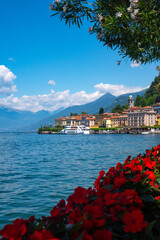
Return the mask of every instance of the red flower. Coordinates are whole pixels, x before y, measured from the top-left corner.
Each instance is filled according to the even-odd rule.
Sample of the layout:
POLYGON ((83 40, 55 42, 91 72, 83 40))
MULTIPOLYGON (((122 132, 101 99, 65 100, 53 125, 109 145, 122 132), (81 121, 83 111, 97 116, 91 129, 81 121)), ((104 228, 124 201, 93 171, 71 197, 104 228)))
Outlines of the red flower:
POLYGON ((114 180, 114 184, 113 189, 118 188, 119 188, 125 184, 127 180, 124 176, 120 177, 115 177, 114 180))
POLYGON ((158 146, 154 147, 154 150, 159 150, 160 152, 160 143, 158 146))
POLYGON ((134 178, 131 179, 131 181, 137 183, 141 181, 141 175, 140 174, 136 174, 134 178))
POLYGON ((105 204, 108 206, 113 204, 118 203, 118 193, 115 193, 111 194, 113 193, 109 193, 104 196, 105 204))
POLYGON ((159 200, 160 198, 160 196, 156 197, 155 196, 155 200, 159 200))
POLYGON ((91 189, 93 188, 90 188, 86 189, 81 187, 78 187, 74 190, 74 194, 70 195, 68 198, 68 202, 67 207, 73 207, 75 203, 76 204, 84 204, 88 202, 89 200, 89 196, 90 196, 95 192, 91 189))
POLYGON ((9 224, 4 227, 5 228, 0 231, 0 235, 10 240, 18 240, 22 239, 21 237, 25 234, 27 229, 25 223, 26 221, 22 219, 17 219, 11 223, 13 223, 14 224, 9 224))
POLYGON ((139 206, 142 207, 143 207, 143 203, 141 199, 141 198, 138 197, 138 193, 135 191, 131 189, 126 189, 125 191, 119 194, 120 199, 119 201, 122 205, 126 206, 124 205, 130 205, 134 203, 139 206))
POLYGON ((86 232, 84 232, 82 239, 83 240, 93 240, 93 239, 92 235, 91 235, 86 232))
POLYGON ((43 230, 38 230, 40 231, 36 230, 33 232, 35 233, 29 236, 29 240, 60 240, 58 238, 54 238, 51 233, 50 231, 42 229, 43 230))
POLYGON ((97 179, 96 178, 94 185, 95 183, 95 189, 99 189, 100 185, 99 187, 102 177, 103 177, 105 173, 102 169, 99 173, 99 175, 97 179))
POLYGON ((75 210, 74 208, 68 216, 68 219, 72 222, 70 223, 75 223, 80 221, 83 217, 82 216, 81 210, 76 208, 75 210))
POLYGON ((32 215, 28 220, 33 223, 34 223, 35 219, 34 215, 33 217, 32 215))
POLYGON ((152 154, 154 157, 157 156, 158 152, 157 150, 156 150, 152 152, 152 154))
POLYGON ((153 186, 155 178, 155 176, 154 172, 150 171, 147 170, 143 175, 145 178, 147 175, 148 179, 152 180, 150 182, 150 184, 153 186))
POLYGON ((144 220, 144 217, 142 213, 139 209, 134 209, 130 212, 126 213, 123 217, 123 222, 127 225, 124 227, 124 231, 127 232, 135 233, 137 232, 141 232, 143 228, 144 228, 148 225, 147 224, 144 220))
POLYGON ((97 230, 94 234, 94 240, 112 240, 112 233, 109 231, 105 229, 100 229, 102 230, 97 230))
POLYGON ((87 220, 83 220, 83 224, 82 225, 83 229, 87 231, 91 231, 93 229, 94 225, 93 221, 92 221, 88 219, 87 220))
POLYGON ((145 158, 144 161, 143 166, 144 166, 150 169, 154 169, 153 168, 156 164, 156 162, 151 160, 149 157, 145 158))
POLYGON ((146 150, 146 156, 149 156, 151 154, 151 150, 146 150))

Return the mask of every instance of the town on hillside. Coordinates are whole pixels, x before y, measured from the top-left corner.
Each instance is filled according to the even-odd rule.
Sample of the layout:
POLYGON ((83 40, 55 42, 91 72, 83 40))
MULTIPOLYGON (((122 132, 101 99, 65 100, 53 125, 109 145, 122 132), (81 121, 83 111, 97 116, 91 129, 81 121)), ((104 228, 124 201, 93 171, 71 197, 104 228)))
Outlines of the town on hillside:
POLYGON ((128 109, 124 109, 121 114, 117 112, 113 113, 102 113, 98 115, 80 114, 72 116, 60 117, 56 119, 55 120, 55 126, 61 125, 62 126, 79 126, 83 125, 90 128, 91 129, 100 128, 126 128, 124 127, 133 128, 140 128, 158 126, 160 125, 160 103, 157 103, 151 106, 140 107, 134 106, 134 100, 131 94, 128 99, 128 109))

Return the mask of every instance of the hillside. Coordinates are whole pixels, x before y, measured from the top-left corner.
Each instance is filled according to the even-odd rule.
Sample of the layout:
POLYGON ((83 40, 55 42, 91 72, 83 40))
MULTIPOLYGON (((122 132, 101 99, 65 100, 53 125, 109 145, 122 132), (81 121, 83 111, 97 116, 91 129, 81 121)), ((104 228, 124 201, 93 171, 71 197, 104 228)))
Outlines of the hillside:
POLYGON ((160 80, 160 76, 157 76, 151 84, 150 86, 145 93, 143 97, 138 95, 136 98, 135 102, 135 106, 137 106, 144 107, 148 105, 152 105, 158 102, 160 102, 160 92, 158 88, 156 87, 159 86, 160 80))
POLYGON ((45 111, 40 111, 35 113, 28 111, 23 111, 17 110, 10 108, 6 108, 1 106, 0 109, 0 131, 13 131, 17 129, 18 128, 25 127, 23 126, 28 125, 36 122, 40 119, 48 117, 50 114, 49 112, 45 111))
POLYGON ((128 103, 128 99, 129 95, 132 95, 134 99, 135 100, 137 96, 137 95, 144 96, 144 95, 146 91, 146 89, 143 90, 139 92, 131 93, 129 93, 118 96, 110 106, 104 108, 104 112, 112 112, 112 109, 117 105, 126 105, 124 104, 128 103))
POLYGON ((72 106, 65 109, 56 114, 54 114, 50 116, 49 117, 37 122, 37 123, 31 125, 19 130, 23 130, 29 131, 36 130, 41 126, 50 125, 54 125, 54 120, 59 117, 62 116, 69 116, 71 112, 79 114, 84 111, 88 113, 89 114, 94 114, 99 111, 100 107, 105 107, 111 105, 116 98, 116 97, 109 93, 107 93, 103 95, 103 96, 96 100, 90 103, 82 105, 72 106))
POLYGON ((54 114, 50 116, 49 117, 29 126, 25 127, 26 128, 21 130, 31 131, 36 130, 41 126, 50 125, 54 125, 54 120, 59 117, 62 116, 69 116, 71 112, 74 113, 80 114, 82 111, 86 111, 89 114, 93 114, 98 113, 100 107, 102 107, 104 108, 104 112, 111 112, 113 107, 117 105, 118 104, 123 105, 127 103, 128 101, 128 96, 132 94, 133 98, 135 99, 137 95, 139 95, 143 96, 146 90, 145 88, 145 90, 138 92, 125 94, 117 97, 114 96, 109 93, 107 93, 95 101, 84 105, 76 106, 69 107, 65 109, 57 114, 54 114))

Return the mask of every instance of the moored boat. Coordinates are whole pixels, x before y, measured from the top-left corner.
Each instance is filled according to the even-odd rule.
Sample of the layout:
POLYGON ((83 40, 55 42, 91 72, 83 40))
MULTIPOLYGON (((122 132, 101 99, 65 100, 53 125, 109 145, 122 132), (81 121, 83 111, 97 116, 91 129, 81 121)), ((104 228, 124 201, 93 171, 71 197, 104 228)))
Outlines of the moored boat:
POLYGON ((90 130, 89 127, 81 126, 65 126, 65 128, 59 133, 64 134, 90 134, 90 130))

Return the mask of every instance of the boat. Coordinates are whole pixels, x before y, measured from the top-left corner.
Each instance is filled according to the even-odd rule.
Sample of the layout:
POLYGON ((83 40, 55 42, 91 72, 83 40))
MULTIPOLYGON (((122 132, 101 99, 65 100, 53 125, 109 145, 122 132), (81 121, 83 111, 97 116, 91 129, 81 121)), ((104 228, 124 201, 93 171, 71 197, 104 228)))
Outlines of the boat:
POLYGON ((64 126, 66 127, 62 130, 61 131, 60 133, 63 134, 90 134, 90 128, 85 126, 64 126))
POLYGON ((141 134, 147 135, 151 133, 149 131, 147 132, 142 132, 141 134))

